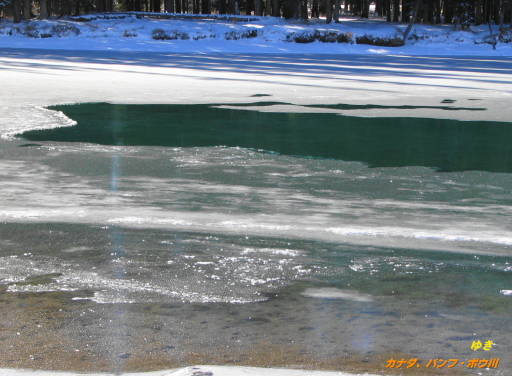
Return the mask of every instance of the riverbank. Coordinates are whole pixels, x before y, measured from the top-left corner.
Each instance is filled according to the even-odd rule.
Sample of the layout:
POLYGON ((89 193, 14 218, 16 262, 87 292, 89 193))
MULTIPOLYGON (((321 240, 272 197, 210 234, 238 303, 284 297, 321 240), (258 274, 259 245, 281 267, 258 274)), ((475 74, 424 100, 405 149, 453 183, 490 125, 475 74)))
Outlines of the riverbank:
POLYGON ((472 26, 466 30, 459 30, 453 25, 415 25, 407 40, 403 40, 406 24, 390 23, 377 19, 342 18, 340 22, 327 25, 322 20, 290 21, 274 17, 179 15, 142 13, 117 13, 113 14, 100 14, 40 21, 32 20, 16 24, 3 20, 0 24, 0 47, 77 50, 136 51, 178 53, 228 53, 331 54, 462 55, 485 56, 512 56, 512 31, 500 30, 496 24, 491 31, 487 25, 472 26))

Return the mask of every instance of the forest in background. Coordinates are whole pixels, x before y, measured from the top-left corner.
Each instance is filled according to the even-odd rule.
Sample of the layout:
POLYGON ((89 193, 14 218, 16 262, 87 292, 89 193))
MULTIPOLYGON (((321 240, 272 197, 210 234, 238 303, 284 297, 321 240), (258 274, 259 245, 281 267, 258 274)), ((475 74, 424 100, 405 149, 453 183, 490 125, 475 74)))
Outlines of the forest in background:
POLYGON ((347 0, 152 0, 0 0, 0 18, 8 18, 16 22, 34 18, 45 19, 51 17, 78 16, 91 13, 134 11, 203 14, 243 14, 259 16, 265 15, 290 19, 317 19, 324 16, 326 23, 338 22, 342 14, 367 18, 374 16, 383 17, 389 22, 437 24, 442 23, 460 25, 461 29, 467 28, 471 25, 485 23, 503 25, 512 22, 512 0, 347 0))

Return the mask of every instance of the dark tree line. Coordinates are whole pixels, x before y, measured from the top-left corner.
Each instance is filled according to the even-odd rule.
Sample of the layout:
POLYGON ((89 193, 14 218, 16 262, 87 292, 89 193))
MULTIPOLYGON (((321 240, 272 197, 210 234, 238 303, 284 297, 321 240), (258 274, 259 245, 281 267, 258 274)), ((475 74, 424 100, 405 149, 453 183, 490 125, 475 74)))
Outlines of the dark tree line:
POLYGON ((204 14, 228 14, 267 15, 279 17, 302 19, 325 17, 327 23, 338 22, 342 13, 368 18, 370 14, 370 5, 374 6, 375 14, 385 18, 391 22, 410 22, 412 18, 417 22, 432 24, 443 23, 451 23, 466 26, 472 24, 493 23, 501 25, 512 23, 512 0, 318 0, 0 0, 0 16, 12 18, 15 22, 36 17, 43 19, 50 17, 75 16, 89 13, 127 11, 137 11, 204 14))

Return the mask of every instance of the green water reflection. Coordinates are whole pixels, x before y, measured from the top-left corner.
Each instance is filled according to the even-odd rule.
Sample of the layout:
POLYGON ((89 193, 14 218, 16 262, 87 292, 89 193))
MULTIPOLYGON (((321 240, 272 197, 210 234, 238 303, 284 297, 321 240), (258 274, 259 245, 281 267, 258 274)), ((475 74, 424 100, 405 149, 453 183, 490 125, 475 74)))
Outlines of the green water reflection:
POLYGON ((86 104, 54 106, 50 109, 61 111, 78 122, 78 126, 25 132, 22 136, 28 140, 44 141, 86 142, 113 145, 144 145, 186 147, 211 146, 236 146, 307 157, 333 158, 350 161, 362 161, 373 167, 412 166, 427 166, 446 171, 480 170, 498 172, 512 172, 512 126, 506 123, 415 118, 359 118, 326 113, 275 113, 215 108, 210 105, 118 105, 103 103, 86 103, 86 104))

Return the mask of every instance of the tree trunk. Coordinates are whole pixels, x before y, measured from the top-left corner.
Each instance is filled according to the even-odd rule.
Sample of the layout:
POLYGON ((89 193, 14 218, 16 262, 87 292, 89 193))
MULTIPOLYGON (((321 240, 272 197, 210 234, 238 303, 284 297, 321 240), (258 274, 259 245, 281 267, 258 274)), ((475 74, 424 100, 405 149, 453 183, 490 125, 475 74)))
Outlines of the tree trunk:
POLYGON ((393 0, 393 22, 399 22, 400 12, 400 0, 393 0))
POLYGON ((226 1, 224 0, 217 0, 217 5, 219 13, 220 14, 226 14, 226 1))
POLYGON ((408 23, 410 19, 410 7, 408 1, 410 0, 402 0, 402 7, 401 22, 404 23, 408 23))
POLYGON ((423 5, 423 20, 422 18, 423 23, 429 23, 429 24, 433 23, 433 0, 424 0, 423 5))
POLYGON ((509 17, 509 25, 511 29, 512 27, 512 1, 510 0, 509 1, 509 9, 510 7, 509 12, 510 12, 509 17))
POLYGON ((444 7, 443 5, 444 22, 447 23, 451 23, 453 18, 453 5, 452 0, 444 0, 443 3, 444 7))
POLYGON ((210 0, 202 0, 201 9, 201 13, 206 14, 210 14, 211 12, 211 5, 210 0))
POLYGON ((17 23, 21 22, 22 18, 22 12, 20 0, 12 0, 11 4, 11 8, 13 20, 13 22, 17 23))
POLYGON ((408 36, 412 30, 417 16, 420 5, 420 1, 422 0, 415 0, 414 8, 412 14, 410 18, 410 21, 408 26, 404 33, 404 38, 403 36, 404 44, 408 41, 407 40, 408 36))
POLYGON ((350 6, 351 14, 354 15, 360 15, 361 9, 361 0, 356 0, 358 1, 352 1, 350 2, 350 6))
POLYGON ((336 0, 334 1, 334 5, 333 18, 335 23, 339 23, 340 14, 341 0, 336 0))
POLYGON ((504 7, 503 0, 499 0, 499 18, 498 16, 499 22, 499 27, 501 31, 503 29, 504 19, 504 7))
POLYGON ((23 0, 23 18, 26 19, 31 19, 32 17, 32 0, 23 0))
POLYGON ((433 22, 434 24, 438 24, 441 23, 441 4, 440 0, 433 0, 433 22))
POLYGON ((301 19, 306 21, 307 19, 308 21, 308 0, 299 0, 300 2, 301 19))
POLYGON ((326 22, 328 24, 332 22, 332 5, 331 0, 324 0, 324 8, 325 12, 326 22))
POLYGON ((272 0, 272 16, 276 17, 280 17, 280 7, 279 0, 272 0))
POLYGON ((318 0, 313 0, 312 4, 311 15, 312 18, 319 18, 319 4, 318 0))
POLYGON ((60 5, 59 13, 60 17, 66 16, 71 14, 71 5, 73 5, 69 2, 72 0, 67 0, 69 1, 61 1, 59 5, 60 5))
POLYGON ((482 4, 481 0, 475 0, 474 5, 474 15, 475 13, 474 21, 476 25, 478 25, 482 24, 482 4))
POLYGON ((381 16, 383 15, 383 1, 381 0, 376 0, 375 3, 375 11, 376 15, 381 16))
POLYGON ((73 15, 75 16, 79 16, 80 14, 80 8, 81 10, 80 6, 81 2, 80 0, 76 0, 74 4, 73 15))
POLYGON ((492 2, 493 8, 493 17, 495 24, 499 24, 500 12, 500 7, 499 0, 496 0, 492 2))
POLYGON ((104 12, 104 0, 96 0, 95 3, 95 11, 98 12, 104 12))
POLYGON ((369 18, 369 0, 362 0, 362 4, 361 15, 362 18, 369 18))
POLYGON ((295 12, 294 7, 295 9, 294 2, 296 0, 284 0, 282 5, 282 15, 285 19, 289 19, 294 18, 295 12))
POLYGON ((254 14, 257 16, 262 16, 262 1, 260 0, 254 0, 254 14))
POLYGON ((153 12, 161 12, 161 1, 159 0, 151 0, 150 3, 151 9, 149 9, 153 12))
POLYGON ((282 13, 283 17, 287 19, 299 19, 301 16, 301 0, 284 0, 283 4, 282 13))

